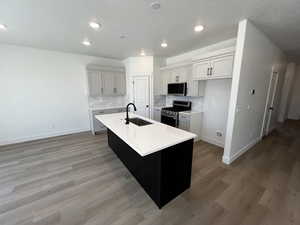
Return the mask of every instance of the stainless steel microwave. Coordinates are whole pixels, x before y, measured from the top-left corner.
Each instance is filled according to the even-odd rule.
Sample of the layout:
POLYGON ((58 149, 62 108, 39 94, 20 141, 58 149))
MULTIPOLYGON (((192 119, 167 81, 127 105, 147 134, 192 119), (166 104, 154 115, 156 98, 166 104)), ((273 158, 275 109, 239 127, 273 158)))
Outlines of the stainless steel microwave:
POLYGON ((169 83, 168 86, 168 95, 172 95, 185 96, 187 95, 187 83, 169 83))

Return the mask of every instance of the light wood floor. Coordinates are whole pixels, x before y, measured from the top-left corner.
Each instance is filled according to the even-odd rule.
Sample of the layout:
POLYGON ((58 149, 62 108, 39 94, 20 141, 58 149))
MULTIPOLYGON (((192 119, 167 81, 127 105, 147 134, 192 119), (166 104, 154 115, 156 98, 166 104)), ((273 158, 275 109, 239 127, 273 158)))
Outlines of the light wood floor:
POLYGON ((108 147, 106 135, 93 136, 89 133, 84 133, 59 137, 13 145, 0 147, 0 225, 14 225, 100 225, 104 224, 123 225, 191 225, 195 224, 206 225, 210 224, 217 225, 293 225, 300 224, 300 122, 288 122, 283 128, 268 137, 230 166, 221 163, 222 149, 203 142, 195 144, 193 166, 192 187, 161 210, 159 210, 108 147))

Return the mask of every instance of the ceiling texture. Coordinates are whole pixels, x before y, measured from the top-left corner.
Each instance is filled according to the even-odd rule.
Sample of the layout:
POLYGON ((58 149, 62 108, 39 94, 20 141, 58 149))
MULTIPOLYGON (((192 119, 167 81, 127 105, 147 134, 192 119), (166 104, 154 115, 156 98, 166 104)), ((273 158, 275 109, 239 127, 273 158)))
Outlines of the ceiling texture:
POLYGON ((300 56, 300 0, 172 0, 157 0, 161 4, 161 8, 157 10, 152 9, 150 5, 156 0, 0 0, 0 23, 7 25, 8 30, 0 33, 0 43, 19 45, 66 52, 121 59, 131 56, 137 56, 142 48, 149 55, 171 56, 231 38, 236 37, 238 21, 245 18, 249 18, 261 29, 280 47, 291 56, 295 57, 300 56), (92 20, 97 20, 104 26, 100 31, 93 31, 87 24, 92 20), (205 26, 204 32, 195 33, 193 29, 196 24, 201 24, 205 26), (84 38, 88 38, 93 45, 88 47, 81 44, 84 38), (164 39, 168 44, 168 48, 163 49, 160 45, 164 39), (126 38, 120 38, 123 34, 126 38))

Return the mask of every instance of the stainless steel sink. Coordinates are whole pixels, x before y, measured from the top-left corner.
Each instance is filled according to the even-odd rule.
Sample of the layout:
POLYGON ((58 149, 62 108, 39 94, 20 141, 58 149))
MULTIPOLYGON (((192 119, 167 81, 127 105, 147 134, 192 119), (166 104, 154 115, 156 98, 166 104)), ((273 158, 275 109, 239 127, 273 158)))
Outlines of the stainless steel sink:
POLYGON ((142 119, 135 117, 136 118, 131 118, 128 120, 132 123, 133 123, 138 126, 144 126, 152 124, 152 123, 142 119))

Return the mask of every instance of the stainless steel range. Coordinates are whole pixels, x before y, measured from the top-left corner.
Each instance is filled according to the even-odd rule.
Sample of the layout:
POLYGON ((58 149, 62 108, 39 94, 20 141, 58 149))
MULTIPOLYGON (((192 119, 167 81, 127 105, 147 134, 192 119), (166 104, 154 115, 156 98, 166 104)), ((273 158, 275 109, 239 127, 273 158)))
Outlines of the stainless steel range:
POLYGON ((161 122, 168 125, 175 127, 178 127, 179 121, 179 112, 183 111, 187 111, 191 110, 191 105, 193 104, 189 101, 173 101, 173 106, 171 107, 162 108, 161 115, 161 122))

